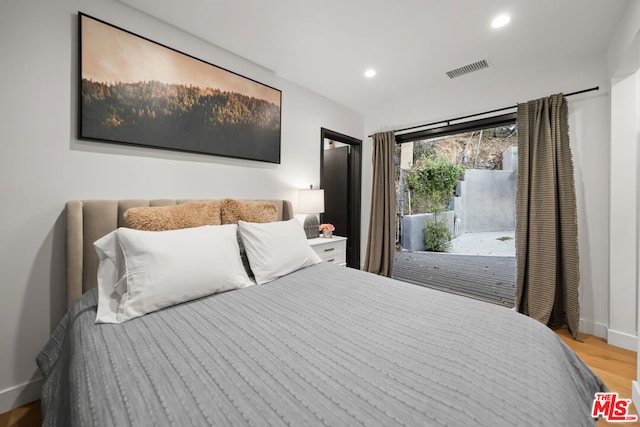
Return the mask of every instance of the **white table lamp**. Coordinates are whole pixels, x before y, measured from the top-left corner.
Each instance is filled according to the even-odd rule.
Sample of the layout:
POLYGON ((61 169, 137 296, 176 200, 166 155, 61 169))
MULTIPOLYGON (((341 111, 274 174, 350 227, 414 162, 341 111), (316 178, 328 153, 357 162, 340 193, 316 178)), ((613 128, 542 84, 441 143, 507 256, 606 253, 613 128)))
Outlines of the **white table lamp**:
POLYGON ((308 239, 319 237, 318 225, 319 226, 318 214, 324 212, 324 189, 315 190, 311 188, 307 190, 298 190, 298 212, 307 214, 304 223, 305 234, 308 239))

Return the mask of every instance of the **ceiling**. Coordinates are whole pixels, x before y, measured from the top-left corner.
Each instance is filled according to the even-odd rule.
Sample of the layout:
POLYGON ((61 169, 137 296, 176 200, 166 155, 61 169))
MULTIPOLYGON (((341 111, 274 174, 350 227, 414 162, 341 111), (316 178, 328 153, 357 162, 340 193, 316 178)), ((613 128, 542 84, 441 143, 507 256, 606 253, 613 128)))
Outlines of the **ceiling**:
MULTIPOLYGON (((120 1, 272 71, 278 75, 367 115, 395 105, 409 106, 430 96, 453 94, 506 82, 524 68, 544 70, 551 64, 583 64, 595 60, 604 61, 610 40, 629 0, 327 0, 319 1, 297 0, 180 0, 120 0, 120 1), (448 78, 445 72, 483 59, 487 60, 490 68, 453 79, 448 78), (489 27, 493 17, 503 11, 512 16, 509 26, 496 30, 489 27), (367 79, 362 75, 369 66, 378 70, 375 78, 367 79)), ((582 89, 568 87, 566 91, 582 89)))

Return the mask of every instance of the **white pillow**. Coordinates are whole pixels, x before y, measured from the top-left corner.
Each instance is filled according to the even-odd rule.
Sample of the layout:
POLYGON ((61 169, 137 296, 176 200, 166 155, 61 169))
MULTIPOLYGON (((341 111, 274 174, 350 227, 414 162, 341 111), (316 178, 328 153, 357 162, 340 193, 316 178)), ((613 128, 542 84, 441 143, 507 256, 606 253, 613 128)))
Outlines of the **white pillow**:
POLYGON ((99 263, 97 272, 98 292, 98 305, 97 310, 96 323, 118 323, 116 314, 119 306, 122 295, 126 292, 126 265, 123 254, 118 241, 118 231, 116 230, 104 236, 95 242, 94 245, 99 259, 99 263))
POLYGON ((295 218, 291 220, 267 223, 254 223, 238 221, 239 230, 249 261, 251 269, 255 275, 255 279, 258 284, 263 284, 300 269, 322 262, 321 258, 317 255, 308 243, 303 227, 295 218))
POLYGON ((95 323, 119 323, 169 306, 215 293, 253 285, 242 266, 237 239, 237 225, 208 226, 166 231, 145 231, 121 228, 105 236, 94 243, 100 259, 98 271, 98 311, 95 323))

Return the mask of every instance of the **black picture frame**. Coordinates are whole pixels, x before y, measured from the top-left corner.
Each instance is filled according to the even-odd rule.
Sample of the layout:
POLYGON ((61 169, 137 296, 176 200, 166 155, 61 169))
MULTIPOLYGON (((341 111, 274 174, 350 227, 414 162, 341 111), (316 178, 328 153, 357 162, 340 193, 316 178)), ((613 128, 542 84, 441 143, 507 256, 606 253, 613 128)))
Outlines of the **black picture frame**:
POLYGON ((138 35, 83 13, 79 11, 79 106, 78 135, 79 139, 158 148, 261 161, 279 164, 281 155, 281 91, 138 35))

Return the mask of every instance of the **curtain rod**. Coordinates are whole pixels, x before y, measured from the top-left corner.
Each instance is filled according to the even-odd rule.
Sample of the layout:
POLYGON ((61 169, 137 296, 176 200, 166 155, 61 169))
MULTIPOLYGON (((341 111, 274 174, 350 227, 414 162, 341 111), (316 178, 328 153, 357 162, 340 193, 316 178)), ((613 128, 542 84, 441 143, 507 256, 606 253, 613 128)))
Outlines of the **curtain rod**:
MULTIPOLYGON (((489 114, 506 110, 510 109, 517 108, 517 105, 513 105, 515 106, 506 107, 469 115, 446 120, 442 120, 426 124, 418 125, 405 128, 399 129, 393 131, 394 133, 401 132, 409 130, 421 128, 438 124, 442 123, 446 123, 447 127, 451 122, 474 117, 489 114)), ((565 97, 581 94, 593 91, 599 90, 599 86, 590 88, 565 94, 565 97)), ((374 135, 370 135, 367 137, 371 137, 374 135)))

